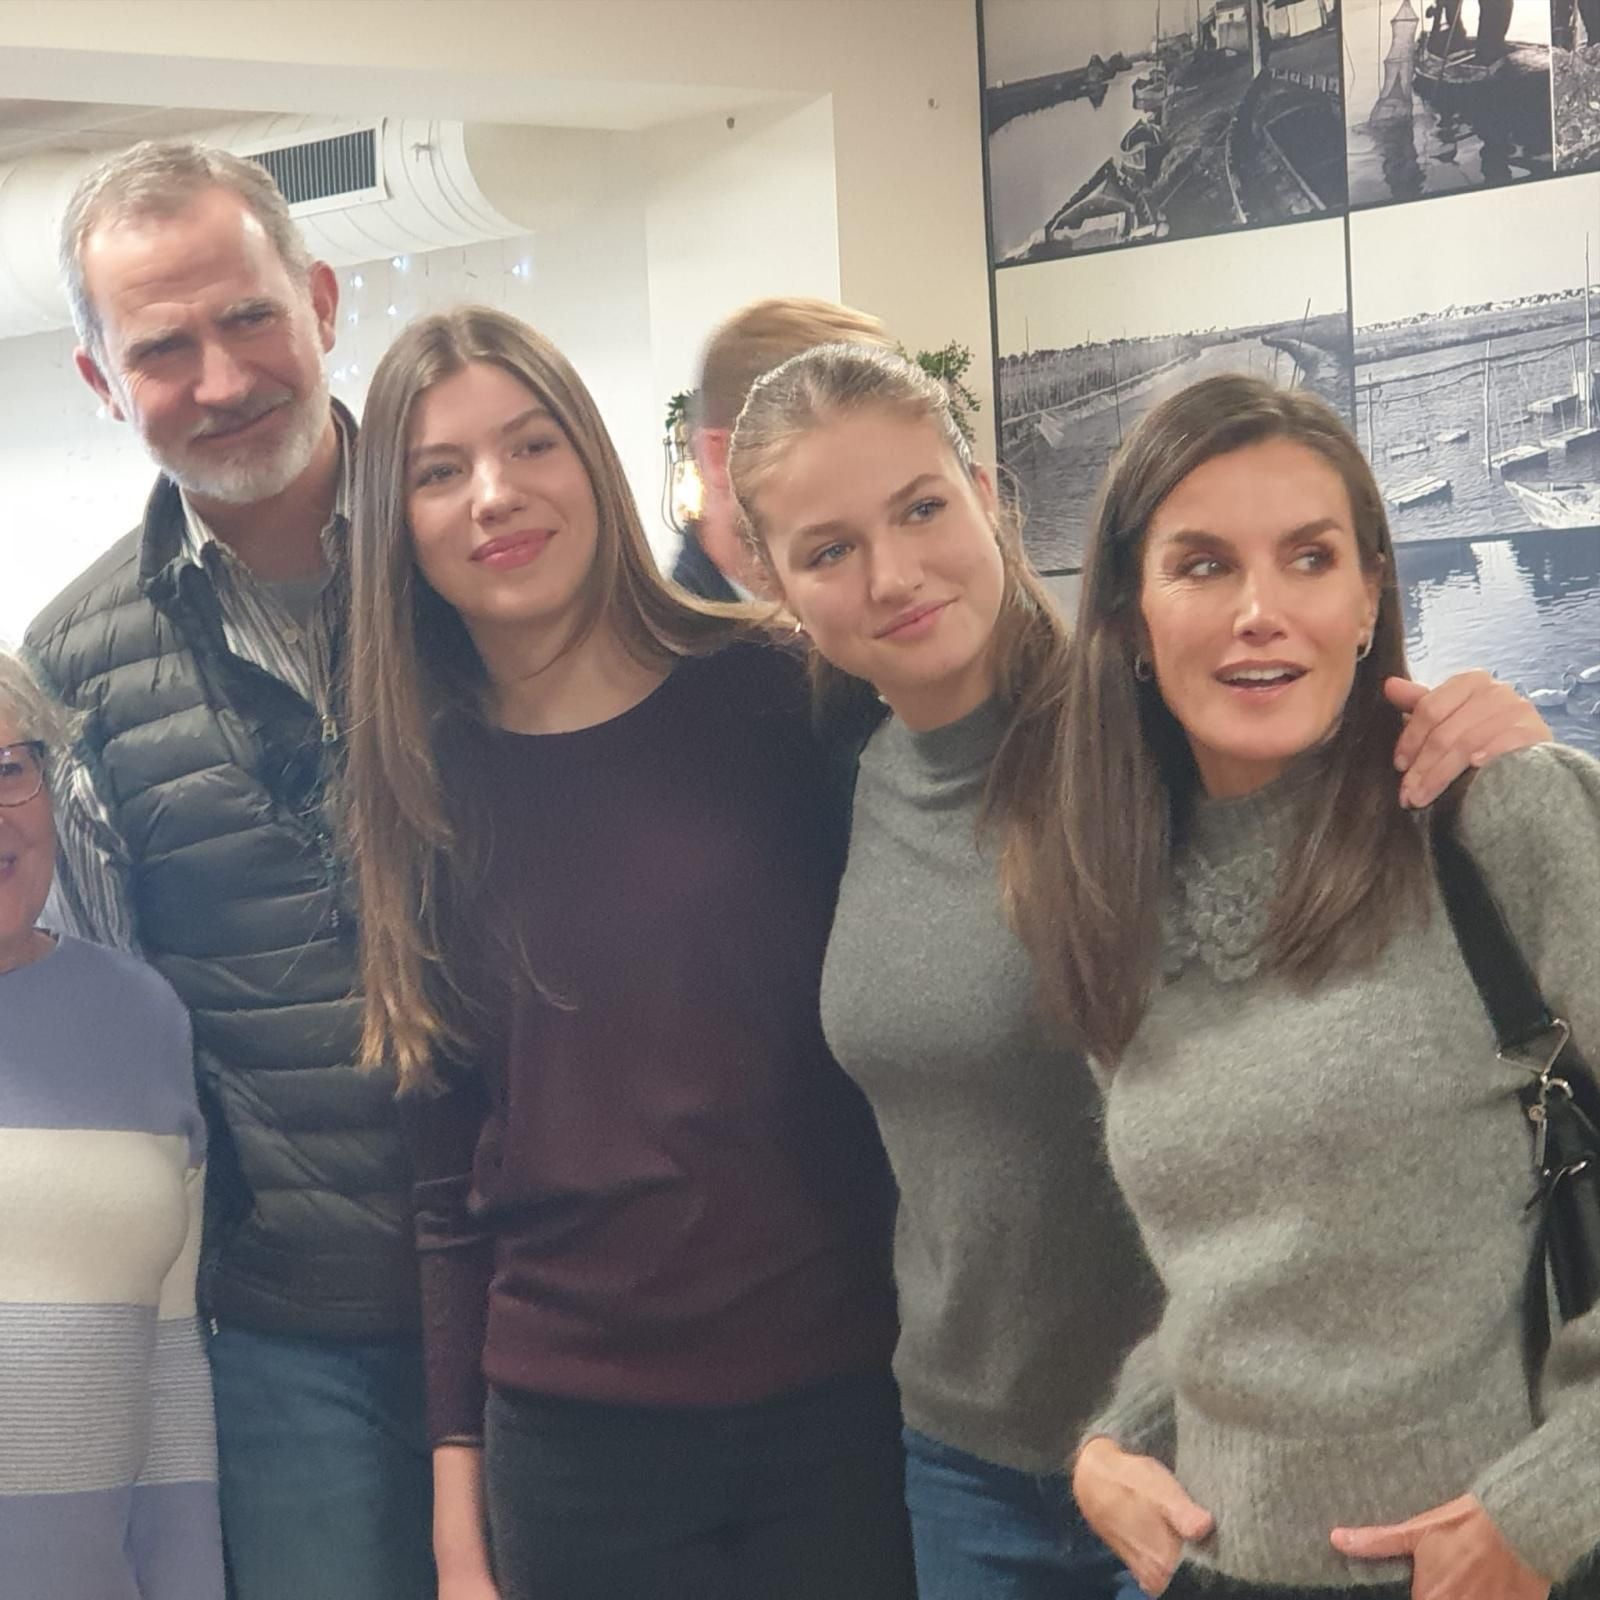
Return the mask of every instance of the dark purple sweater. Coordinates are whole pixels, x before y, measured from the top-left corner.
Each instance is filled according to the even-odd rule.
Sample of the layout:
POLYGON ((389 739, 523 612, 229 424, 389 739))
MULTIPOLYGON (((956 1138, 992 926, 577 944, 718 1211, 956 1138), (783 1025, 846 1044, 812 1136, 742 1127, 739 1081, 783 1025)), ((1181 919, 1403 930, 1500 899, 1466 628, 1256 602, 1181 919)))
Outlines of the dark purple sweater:
POLYGON ((565 735, 493 735, 472 762, 494 818, 487 904, 513 919, 547 995, 521 984, 504 1005, 506 1035, 448 1095, 412 1103, 432 1440, 481 1438, 485 1380, 517 1391, 635 1405, 712 1406, 753 1402, 835 1375, 886 1368, 895 1337, 889 1247, 892 1191, 869 1109, 828 1053, 818 1018, 819 980, 842 858, 843 801, 811 734, 801 665, 775 648, 736 644, 709 658, 685 661, 639 706, 602 725, 565 735))

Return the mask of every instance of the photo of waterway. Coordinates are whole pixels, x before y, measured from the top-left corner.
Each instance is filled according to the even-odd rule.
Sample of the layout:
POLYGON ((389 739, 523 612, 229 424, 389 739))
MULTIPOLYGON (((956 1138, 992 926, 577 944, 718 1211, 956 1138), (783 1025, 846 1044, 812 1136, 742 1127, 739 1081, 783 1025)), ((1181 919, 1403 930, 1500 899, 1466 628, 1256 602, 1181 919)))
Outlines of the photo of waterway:
POLYGON ((1045 223, 1086 177, 1115 156, 1131 119, 1128 86, 1131 74, 1116 80, 1098 104, 1088 98, 1069 99, 1008 121, 990 136, 990 220, 993 260, 1000 262, 1022 257, 1041 234, 1045 223))
POLYGON ((1455 7, 1418 0, 1344 0, 1343 28, 1349 204, 1356 208, 1549 176, 1552 170, 1551 16, 1547 5, 1522 3, 1482 17, 1476 0, 1459 0, 1455 7))
POLYGON ((1096 494, 1107 463, 1139 419, 1164 397, 1215 373, 1249 372, 1286 387, 1309 387, 1350 418, 1352 370, 1343 226, 1333 219, 1251 235, 1233 234, 1164 245, 1161 249, 1011 268, 996 277, 999 413, 1003 474, 1020 499, 1027 550, 1041 571, 1063 571, 1079 567, 1096 494))
POLYGON ((1472 337, 1469 318, 1459 342, 1389 359, 1369 359, 1373 346, 1357 334, 1357 433, 1386 495, 1395 542, 1517 531, 1541 526, 1541 496, 1564 495, 1581 522, 1600 523, 1600 494, 1579 496, 1579 485, 1600 485, 1600 432, 1586 422, 1579 389, 1586 345, 1581 306, 1562 323, 1498 337, 1472 337))
POLYGON ((1429 541, 1405 546, 1396 551, 1410 669, 1420 681, 1435 683, 1455 672, 1484 667, 1533 698, 1557 738, 1600 757, 1600 529, 1546 529, 1499 539, 1429 541))
POLYGON ((1345 160, 1336 0, 1279 0, 1271 7, 1234 3, 1202 5, 1196 0, 982 0, 991 251, 995 265, 1006 266, 1341 212, 1345 202, 1345 160))
POLYGON ((1600 527, 1600 186, 1600 176, 1586 173, 1511 189, 1359 213, 1350 217, 1356 430, 1386 498, 1397 543, 1432 538, 1482 538, 1526 529, 1600 527))

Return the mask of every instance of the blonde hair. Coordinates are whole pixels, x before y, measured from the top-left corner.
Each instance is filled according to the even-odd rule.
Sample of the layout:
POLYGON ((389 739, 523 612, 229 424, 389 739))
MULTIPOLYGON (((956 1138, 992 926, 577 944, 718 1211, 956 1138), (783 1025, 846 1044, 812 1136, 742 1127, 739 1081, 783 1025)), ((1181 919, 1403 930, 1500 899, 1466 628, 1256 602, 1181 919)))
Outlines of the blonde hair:
POLYGON ((54 769, 65 755, 73 733, 73 718, 43 686, 24 658, 15 652, 0 647, 0 711, 8 714, 17 722, 20 738, 25 741, 38 741, 46 747, 46 771, 54 769))
MULTIPOLYGON (((797 442, 819 428, 875 411, 933 426, 967 478, 978 473, 971 448, 957 423, 946 391, 938 381, 896 353, 849 343, 815 348, 782 364, 756 383, 735 427, 729 458, 730 477, 751 548, 775 579, 761 512, 762 489, 797 442)), ((1003 563, 1002 597, 992 640, 997 693, 1008 720, 991 769, 982 810, 982 825, 998 827, 1004 839, 1003 861, 1010 862, 1044 821, 1040 804, 1042 779, 1056 748, 1070 631, 1023 551, 1019 517, 1002 507, 991 523, 1003 563)), ((813 652, 812 668, 819 706, 826 718, 852 720, 875 715, 874 689, 813 652)))
POLYGON ((889 348, 892 342, 879 319, 840 304, 810 297, 767 298, 746 306, 723 322, 710 337, 702 357, 695 420, 699 427, 731 430, 756 380, 779 364, 816 346, 845 342, 889 348))
MULTIPOLYGON (((710 651, 753 627, 757 612, 694 601, 668 586, 656 569, 620 460, 592 398, 570 363, 548 340, 515 319, 484 307, 466 307, 417 320, 401 333, 373 373, 358 450, 352 533, 350 649, 346 675, 350 732, 343 807, 361 896, 361 959, 365 996, 362 1060, 370 1066, 393 1060, 404 1090, 436 1082, 434 1055, 468 1045, 466 1026, 481 1009, 465 971, 484 864, 485 829, 478 795, 450 778, 483 719, 484 668, 461 618, 418 572, 407 517, 406 449, 413 408, 426 390, 474 363, 492 364, 516 378, 547 408, 581 460, 594 494, 599 531, 594 563, 567 649, 582 641, 604 618, 633 657, 651 663, 710 651)), ((514 951, 521 977, 539 983, 514 951)))

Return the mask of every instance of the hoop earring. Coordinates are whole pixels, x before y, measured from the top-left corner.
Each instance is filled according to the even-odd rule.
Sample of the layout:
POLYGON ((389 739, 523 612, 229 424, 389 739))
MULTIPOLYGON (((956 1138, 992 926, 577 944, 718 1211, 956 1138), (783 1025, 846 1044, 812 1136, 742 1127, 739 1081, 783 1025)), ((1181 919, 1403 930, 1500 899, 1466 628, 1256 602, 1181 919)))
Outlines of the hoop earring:
POLYGON ((1132 666, 1132 675, 1138 682, 1148 682, 1153 680, 1154 675, 1152 666, 1148 659, 1141 653, 1137 653, 1134 658, 1132 666))
POLYGON ((1373 648, 1375 635, 1369 633, 1356 651, 1356 662, 1364 661, 1370 655, 1373 648))

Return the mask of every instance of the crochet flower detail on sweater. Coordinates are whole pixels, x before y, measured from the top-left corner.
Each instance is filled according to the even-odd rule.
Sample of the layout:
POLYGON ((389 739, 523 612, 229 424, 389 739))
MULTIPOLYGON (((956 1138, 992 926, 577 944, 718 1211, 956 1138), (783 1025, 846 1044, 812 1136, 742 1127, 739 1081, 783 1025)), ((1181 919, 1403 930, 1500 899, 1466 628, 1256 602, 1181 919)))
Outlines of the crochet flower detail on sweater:
POLYGON ((1190 849, 1174 865, 1172 881, 1163 912, 1163 975, 1175 978, 1191 961, 1202 961, 1220 981, 1233 982, 1250 978, 1259 970, 1277 873, 1277 853, 1266 845, 1214 864, 1190 849))

